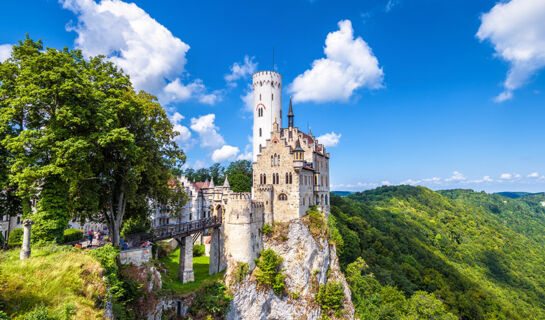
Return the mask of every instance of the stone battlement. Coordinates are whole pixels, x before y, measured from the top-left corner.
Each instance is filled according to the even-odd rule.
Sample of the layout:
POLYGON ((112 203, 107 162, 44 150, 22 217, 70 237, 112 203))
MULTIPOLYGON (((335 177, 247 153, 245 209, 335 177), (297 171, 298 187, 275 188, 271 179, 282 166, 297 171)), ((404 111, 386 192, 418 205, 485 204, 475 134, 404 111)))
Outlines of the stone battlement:
POLYGON ((230 194, 229 195, 229 199, 232 200, 251 200, 251 193, 247 192, 234 192, 230 194))
POLYGON ((256 86, 271 85, 275 87, 281 88, 282 84, 282 77, 279 73, 272 71, 261 71, 257 72, 252 75, 254 89, 256 86))
POLYGON ((261 201, 257 201, 253 200, 251 204, 251 207, 254 208, 264 208, 264 203, 261 201))

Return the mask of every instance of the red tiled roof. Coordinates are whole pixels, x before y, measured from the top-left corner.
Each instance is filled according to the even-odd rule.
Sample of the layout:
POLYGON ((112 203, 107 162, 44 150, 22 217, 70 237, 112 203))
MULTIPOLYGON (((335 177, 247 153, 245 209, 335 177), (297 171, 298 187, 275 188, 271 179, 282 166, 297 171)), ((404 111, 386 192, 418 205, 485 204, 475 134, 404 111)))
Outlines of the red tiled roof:
POLYGON ((303 137, 304 138, 308 140, 308 144, 310 144, 314 143, 314 139, 312 137, 300 130, 298 130, 300 134, 301 133, 303 137))
POLYGON ((192 183, 193 185, 198 191, 202 189, 205 189, 209 187, 210 183, 209 181, 204 181, 206 182, 196 182, 192 183))

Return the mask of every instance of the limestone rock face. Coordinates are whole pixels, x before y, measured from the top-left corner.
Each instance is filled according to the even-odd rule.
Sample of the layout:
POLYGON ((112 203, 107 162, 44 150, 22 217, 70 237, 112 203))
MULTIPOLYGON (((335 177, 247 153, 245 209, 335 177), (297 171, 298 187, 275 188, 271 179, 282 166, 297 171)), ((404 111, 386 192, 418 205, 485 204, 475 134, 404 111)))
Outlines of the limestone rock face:
POLYGON ((233 300, 227 318, 232 320, 245 319, 320 319, 321 310, 314 297, 320 285, 326 283, 329 269, 329 281, 341 281, 344 287, 345 301, 343 319, 354 319, 354 308, 350 299, 351 295, 350 290, 340 270, 335 247, 331 245, 324 239, 317 241, 313 238, 308 229, 299 218, 289 223, 286 236, 281 239, 274 237, 265 239, 264 248, 273 250, 283 258, 282 267, 286 276, 286 296, 278 296, 270 289, 259 289, 253 275, 245 278, 241 285, 229 280, 233 266, 229 265, 226 277, 233 295, 233 300))

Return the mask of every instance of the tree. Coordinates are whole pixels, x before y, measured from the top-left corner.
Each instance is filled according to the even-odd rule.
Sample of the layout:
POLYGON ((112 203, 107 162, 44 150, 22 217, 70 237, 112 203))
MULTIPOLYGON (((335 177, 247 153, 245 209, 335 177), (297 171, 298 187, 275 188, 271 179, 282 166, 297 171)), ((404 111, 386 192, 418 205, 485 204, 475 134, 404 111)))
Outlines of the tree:
MULTIPOLYGON (((15 156, 10 169, 10 181, 16 184, 20 196, 24 198, 40 195, 35 214, 37 218, 56 219, 61 223, 69 216, 107 223, 113 243, 118 244, 121 224, 125 216, 149 211, 150 203, 184 203, 185 195, 171 175, 185 160, 185 156, 172 139, 177 135, 163 108, 156 102, 156 98, 144 92, 135 93, 128 78, 111 63, 98 56, 86 61, 79 50, 57 50, 49 48, 44 52, 41 42, 35 42, 28 37, 14 47, 11 57, 0 65, 0 132, 8 132, 1 144, 15 156)), ((59 223, 42 223, 49 231, 56 231, 60 227, 59 223)))
POLYGON ((239 173, 238 173, 231 176, 228 176, 228 178, 231 190, 235 191, 236 192, 251 192, 252 185, 252 181, 251 178, 239 173))

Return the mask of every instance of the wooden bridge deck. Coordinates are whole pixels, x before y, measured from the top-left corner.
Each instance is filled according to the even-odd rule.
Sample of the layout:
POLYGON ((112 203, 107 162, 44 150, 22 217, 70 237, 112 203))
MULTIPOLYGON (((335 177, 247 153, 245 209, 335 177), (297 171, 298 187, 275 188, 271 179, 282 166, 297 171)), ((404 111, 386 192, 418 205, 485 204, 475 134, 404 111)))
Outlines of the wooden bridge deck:
POLYGON ((201 232, 207 229, 221 226, 221 216, 214 216, 206 218, 200 219, 173 225, 169 225, 156 227, 153 228, 153 241, 155 241, 173 238, 190 236, 192 234, 196 232, 201 232))

